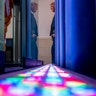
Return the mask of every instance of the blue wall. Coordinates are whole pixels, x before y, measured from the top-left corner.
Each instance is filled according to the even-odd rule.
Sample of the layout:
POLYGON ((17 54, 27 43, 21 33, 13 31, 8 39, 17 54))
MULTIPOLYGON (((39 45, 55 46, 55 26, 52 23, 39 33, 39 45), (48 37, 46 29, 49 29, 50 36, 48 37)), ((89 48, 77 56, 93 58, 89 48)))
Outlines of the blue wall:
POLYGON ((66 13, 65 18, 66 22, 65 27, 66 25, 66 38, 65 36, 66 40, 66 67, 69 69, 71 69, 78 72, 86 74, 86 75, 95 76, 96 71, 94 74, 93 70, 94 72, 96 69, 96 53, 95 49, 96 45, 95 38, 96 38, 95 29, 95 0, 94 1, 92 0, 66 0, 66 5, 65 10, 66 8, 66 13))
POLYGON ((31 23, 31 0, 26 0, 27 2, 27 14, 26 12, 27 16, 26 14, 27 18, 27 23, 26 21, 27 25, 27 34, 26 32, 27 40, 26 38, 27 46, 27 54, 26 54, 28 58, 31 58, 31 52, 32 54, 31 49, 32 51, 31 46, 31 25, 30 27, 31 23))
POLYGON ((95 23, 95 2, 96 4, 95 0, 56 0, 56 13, 55 11, 56 17, 56 53, 56 64, 62 67, 67 67, 65 68, 70 69, 77 72, 82 73, 89 76, 96 77, 96 71, 95 73, 96 67, 96 40, 95 23))
POLYGON ((0 74, 3 70, 4 66, 4 57, 5 59, 4 54, 5 54, 4 49, 4 0, 0 0, 0 74))
POLYGON ((56 41, 55 39, 56 43, 55 41, 56 48, 55 46, 56 50, 56 53, 55 51, 56 55, 55 60, 56 64, 62 67, 65 67, 65 4, 64 0, 57 0, 55 1, 56 5, 55 3, 56 7, 55 13, 55 17, 56 23, 55 21, 56 25, 55 30, 56 34, 55 32, 56 36, 56 41))
POLYGON ((27 44, 26 43, 27 33, 26 32, 27 28, 26 25, 27 27, 26 21, 27 23, 27 17, 26 12, 27 14, 27 7, 26 9, 27 4, 25 3, 28 1, 24 0, 21 0, 21 19, 20 17, 21 21, 21 34, 22 38, 21 36, 22 41, 21 39, 22 43, 22 47, 21 45, 22 51, 22 57, 26 57, 26 53, 27 55, 26 50, 27 50, 26 46, 27 44))

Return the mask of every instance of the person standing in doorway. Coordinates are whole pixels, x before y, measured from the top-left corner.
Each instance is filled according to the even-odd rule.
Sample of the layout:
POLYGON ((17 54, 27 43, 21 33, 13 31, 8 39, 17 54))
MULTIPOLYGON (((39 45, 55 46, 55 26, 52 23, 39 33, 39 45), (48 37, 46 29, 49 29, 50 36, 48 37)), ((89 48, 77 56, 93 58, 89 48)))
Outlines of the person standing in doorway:
POLYGON ((34 2, 31 2, 31 46, 32 50, 31 51, 31 55, 32 59, 37 60, 38 58, 38 53, 37 40, 38 32, 38 28, 35 17, 34 18, 34 14, 38 9, 38 4, 34 2))
MULTIPOLYGON (((55 14, 54 16, 51 24, 50 35, 52 38, 53 43, 51 49, 52 61, 53 65, 55 62, 55 14)), ((55 2, 53 2, 50 4, 50 8, 53 13, 55 12, 55 2)))

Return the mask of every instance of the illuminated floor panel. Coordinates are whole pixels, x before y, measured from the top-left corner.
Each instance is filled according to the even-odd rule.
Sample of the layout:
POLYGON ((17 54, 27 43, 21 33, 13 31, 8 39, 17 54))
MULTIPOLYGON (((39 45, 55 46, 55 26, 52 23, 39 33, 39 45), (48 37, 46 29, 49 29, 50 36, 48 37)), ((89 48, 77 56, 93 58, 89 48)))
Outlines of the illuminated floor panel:
POLYGON ((50 96, 48 95, 53 96, 96 96, 96 87, 90 84, 88 84, 82 80, 77 79, 76 77, 72 75, 72 74, 60 69, 60 68, 57 67, 52 65, 46 65, 46 66, 32 70, 29 71, 24 73, 24 72, 21 73, 13 77, 9 77, 4 79, 0 79, 0 96, 50 96))

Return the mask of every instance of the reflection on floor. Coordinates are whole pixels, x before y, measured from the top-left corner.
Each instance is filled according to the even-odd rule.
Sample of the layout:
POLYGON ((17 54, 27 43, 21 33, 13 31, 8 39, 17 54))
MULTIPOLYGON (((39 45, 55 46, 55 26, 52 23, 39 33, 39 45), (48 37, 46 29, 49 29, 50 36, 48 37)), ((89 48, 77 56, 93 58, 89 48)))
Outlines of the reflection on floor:
POLYGON ((36 68, 36 69, 25 72, 23 72, 13 77, 10 77, 0 80, 0 96, 96 96, 96 87, 80 79, 80 80, 74 76, 72 74, 57 67, 52 65, 48 65, 38 68, 36 68))
POLYGON ((5 72, 8 72, 15 71, 23 69, 23 67, 11 67, 9 68, 5 68, 5 72))

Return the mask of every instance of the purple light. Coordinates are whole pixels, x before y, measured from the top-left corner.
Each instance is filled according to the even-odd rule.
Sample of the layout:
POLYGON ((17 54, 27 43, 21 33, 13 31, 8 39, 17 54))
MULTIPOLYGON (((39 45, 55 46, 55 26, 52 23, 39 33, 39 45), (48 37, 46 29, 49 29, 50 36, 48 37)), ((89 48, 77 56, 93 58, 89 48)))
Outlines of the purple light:
POLYGON ((37 71, 31 70, 27 72, 20 74, 16 75, 18 76, 7 78, 0 80, 0 96, 49 96, 50 93, 50 96, 96 96, 96 87, 93 86, 83 81, 78 79, 74 76, 70 75, 66 70, 66 72, 55 66, 51 65, 49 67, 47 66, 41 68, 41 69, 39 68, 35 69, 39 71, 37 71))

